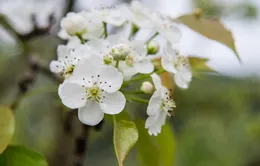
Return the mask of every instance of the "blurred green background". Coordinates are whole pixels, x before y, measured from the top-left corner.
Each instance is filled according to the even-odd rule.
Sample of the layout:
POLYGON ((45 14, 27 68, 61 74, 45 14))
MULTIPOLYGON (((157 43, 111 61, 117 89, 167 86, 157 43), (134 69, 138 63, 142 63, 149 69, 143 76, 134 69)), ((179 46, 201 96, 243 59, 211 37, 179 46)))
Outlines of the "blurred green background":
MULTIPOLYGON (((194 78, 189 89, 184 91, 176 88, 175 97, 177 107, 175 116, 169 120, 171 127, 166 126, 162 132, 172 129, 173 135, 162 134, 158 139, 162 139, 158 148, 154 143, 157 138, 149 138, 147 132, 140 121, 136 120, 140 135, 140 142, 130 153, 124 165, 128 166, 139 165, 167 166, 172 161, 156 162, 157 158, 174 161, 174 166, 260 166, 260 82, 258 77, 233 77, 223 76, 219 75, 204 75, 198 78, 194 78)), ((13 44, 0 40, 0 105, 11 105, 19 96, 19 103, 15 106, 16 129, 12 144, 22 144, 43 153, 47 158, 50 165, 61 166, 65 165, 64 155, 73 154, 73 138, 77 133, 64 134, 64 120, 67 114, 67 109, 62 106, 57 94, 57 83, 49 77, 47 70, 49 62, 56 57, 56 46, 64 42, 53 34, 47 34, 34 38, 13 44), (28 91, 20 96, 21 80, 34 78, 29 84, 28 91), (33 66, 36 61, 44 70, 38 70, 33 66)), ((87 146, 86 165, 92 166, 117 165, 113 147, 113 125, 107 117, 99 130, 92 128, 87 146)), ((194 8, 202 8, 206 15, 212 17, 219 17, 236 13, 239 19, 256 19, 259 11, 254 5, 249 2, 226 6, 224 4, 209 0, 193 0, 194 8)), ((136 108, 140 117, 145 118, 145 108, 143 104, 136 108)), ((81 124, 75 123, 74 129, 81 124)))

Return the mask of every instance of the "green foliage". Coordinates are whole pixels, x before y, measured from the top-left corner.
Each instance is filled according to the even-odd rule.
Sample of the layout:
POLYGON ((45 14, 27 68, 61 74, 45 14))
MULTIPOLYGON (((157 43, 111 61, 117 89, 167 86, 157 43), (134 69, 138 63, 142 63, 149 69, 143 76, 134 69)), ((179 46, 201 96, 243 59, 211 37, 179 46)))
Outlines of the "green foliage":
POLYGON ((173 131, 170 124, 166 123, 162 128, 161 132, 158 136, 154 137, 149 135, 147 129, 144 128, 145 125, 143 120, 137 120, 136 123, 139 133, 139 139, 137 143, 137 154, 138 164, 141 166, 172 166, 174 162, 175 156, 174 158, 175 150, 175 140, 174 136, 173 131))
POLYGON ((227 29, 224 26, 219 20, 215 19, 206 19, 201 17, 200 14, 201 14, 199 11, 198 13, 185 15, 178 18, 178 21, 184 24, 193 30, 208 38, 219 42, 225 45, 234 51, 234 52, 239 60, 240 60, 240 58, 237 51, 235 47, 234 39, 231 32, 227 29))
POLYGON ((15 120, 11 110, 8 108, 1 106, 0 107, 0 140, 0 154, 4 151, 10 142, 14 133, 15 127, 15 120))
POLYGON ((22 146, 15 146, 11 145, 13 146, 8 146, 8 147, 4 152, 4 153, 0 155, 0 165, 3 166, 46 166, 48 165, 44 157, 38 153, 28 149, 22 146))
POLYGON ((206 16, 210 16, 217 17, 221 16, 223 10, 223 6, 219 5, 215 5, 217 4, 213 1, 211 0, 194 0, 194 2, 196 6, 197 7, 201 9, 202 9, 203 13, 205 13, 206 16))
POLYGON ((134 122, 123 120, 119 118, 116 118, 116 116, 114 116, 114 145, 115 151, 117 158, 119 166, 123 166, 123 163, 127 156, 129 152, 133 147, 136 143, 138 139, 138 131, 136 127, 134 122))
POLYGON ((210 68, 207 64, 208 60, 207 58, 191 57, 189 57, 189 61, 191 65, 193 73, 194 72, 215 72, 214 70, 210 68))

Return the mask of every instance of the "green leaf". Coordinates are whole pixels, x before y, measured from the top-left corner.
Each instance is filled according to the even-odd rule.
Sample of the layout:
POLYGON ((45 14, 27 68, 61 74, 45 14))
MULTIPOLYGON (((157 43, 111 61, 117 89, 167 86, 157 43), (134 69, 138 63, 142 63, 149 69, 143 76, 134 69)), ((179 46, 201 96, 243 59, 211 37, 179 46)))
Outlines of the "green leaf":
POLYGON ((8 108, 0 106, 0 155, 3 152, 8 145, 11 140, 14 133, 15 126, 15 122, 14 117, 11 110, 8 108))
POLYGON ((206 19, 201 17, 200 14, 196 13, 194 14, 190 14, 182 16, 178 18, 177 17, 177 21, 182 23, 184 24, 193 30, 197 32, 206 37, 219 42, 225 45, 231 49, 233 50, 240 62, 241 62, 241 60, 237 51, 235 47, 234 39, 231 32, 227 29, 224 26, 219 20, 215 19, 206 19))
POLYGON ((191 65, 193 73, 194 72, 216 72, 207 65, 208 59, 206 58, 193 57, 189 57, 189 61, 191 65))
POLYGON ((127 156, 129 152, 133 147, 136 143, 138 139, 138 131, 136 127, 134 122, 123 120, 118 118, 117 120, 115 116, 114 117, 114 145, 115 151, 117 158, 119 166, 123 166, 123 163, 127 156))
POLYGON ((144 128, 145 122, 139 119, 136 123, 139 133, 139 139, 137 143, 137 156, 138 162, 140 166, 173 166, 175 158, 175 141, 173 131, 170 125, 171 124, 166 123, 162 128, 162 129, 161 133, 157 136, 150 136, 148 133, 147 129, 144 128))
POLYGON ((48 166, 48 165, 45 159, 42 155, 38 153, 28 149, 22 146, 17 146, 11 145, 13 146, 8 146, 8 147, 4 152, 4 153, 0 155, 0 165, 3 166, 48 166))

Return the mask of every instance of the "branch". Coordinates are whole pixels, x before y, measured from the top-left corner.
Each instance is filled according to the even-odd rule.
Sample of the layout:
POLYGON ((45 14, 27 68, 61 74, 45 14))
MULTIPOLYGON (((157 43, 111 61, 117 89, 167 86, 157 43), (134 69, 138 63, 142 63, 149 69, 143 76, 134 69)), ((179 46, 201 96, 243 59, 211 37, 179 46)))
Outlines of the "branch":
POLYGON ((75 4, 75 0, 67 0, 67 7, 64 14, 65 15, 73 10, 75 4))
POLYGON ((19 90, 17 95, 16 98, 11 105, 11 107, 14 111, 16 109, 20 101, 26 92, 27 93, 30 89, 30 88, 34 83, 36 79, 38 73, 42 73, 46 75, 48 77, 52 79, 56 82, 60 83, 62 81, 55 76, 49 69, 47 69, 40 64, 40 59, 38 55, 32 54, 34 55, 29 55, 27 63, 28 63, 29 68, 30 68, 28 72, 26 73, 21 77, 20 78, 18 82, 18 86, 19 90))
POLYGON ((32 20, 32 22, 34 26, 34 28, 30 33, 26 34, 18 34, 19 39, 23 41, 27 41, 32 39, 38 37, 46 35, 49 35, 49 33, 52 27, 55 23, 55 19, 54 14, 51 14, 49 17, 49 22, 47 26, 45 27, 39 27, 36 17, 36 16, 34 13, 31 18, 32 20))

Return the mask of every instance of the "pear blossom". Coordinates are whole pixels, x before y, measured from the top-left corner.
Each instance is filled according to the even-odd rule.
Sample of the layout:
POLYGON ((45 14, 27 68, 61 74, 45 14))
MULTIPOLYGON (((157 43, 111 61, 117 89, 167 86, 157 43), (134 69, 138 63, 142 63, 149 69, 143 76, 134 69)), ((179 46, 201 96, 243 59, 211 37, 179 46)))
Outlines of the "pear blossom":
POLYGON ((125 10, 129 20, 138 26, 145 29, 149 29, 154 31, 162 36, 169 42, 172 44, 175 44, 179 42, 181 37, 181 32, 179 28, 173 23, 173 21, 163 16, 155 10, 148 8, 143 4, 142 3, 137 1, 133 1, 131 4, 130 8, 125 10))
POLYGON ((122 14, 122 7, 120 6, 108 6, 106 7, 96 8, 92 8, 92 10, 90 11, 93 15, 93 19, 94 18, 101 21, 101 22, 105 22, 112 25, 116 26, 120 26, 124 23, 126 22, 126 18, 124 14, 122 14))
POLYGON ((153 94, 149 102, 147 109, 147 113, 149 117, 147 119, 145 124, 145 128, 147 128, 150 135, 154 135, 156 136, 161 132, 161 128, 165 123, 167 115, 170 116, 176 106, 175 103, 170 94, 170 92, 167 88, 162 85, 160 77, 156 74, 152 74, 151 76, 156 90, 153 94))
POLYGON ((118 35, 111 35, 105 40, 99 39, 101 40, 93 40, 89 42, 89 45, 102 57, 103 57, 104 64, 116 66, 116 61, 118 61, 118 67, 119 71, 121 71, 125 77, 130 77, 138 73, 146 74, 151 73, 154 69, 154 67, 150 59, 147 58, 147 50, 145 46, 144 42, 136 40, 129 41, 127 38, 122 37, 118 35))
POLYGON ((67 14, 65 18, 62 19, 60 25, 62 29, 61 30, 58 35, 59 35, 60 38, 64 39, 68 39, 74 36, 82 37, 84 39, 89 39, 97 37, 100 37, 103 33, 103 25, 101 21, 93 19, 92 14, 87 12, 83 12, 77 13, 71 12, 67 14))
POLYGON ((63 104, 68 107, 72 109, 78 109, 78 116, 80 121, 85 124, 93 126, 98 124, 104 117, 104 113, 113 115, 119 113, 123 110, 125 106, 126 100, 124 96, 119 90, 123 82, 123 76, 115 67, 102 64, 102 58, 99 56, 91 56, 82 60, 75 68, 73 74, 70 78, 64 81, 64 83, 59 86, 59 95, 63 104))
POLYGON ((180 42, 181 36, 181 31, 170 19, 160 15, 161 14, 155 13, 154 13, 150 15, 150 18, 152 23, 150 28, 157 32, 169 42, 172 44, 175 44, 180 42))
POLYGON ((131 2, 130 6, 122 6, 124 12, 129 21, 141 28, 148 28, 150 27, 152 22, 151 23, 150 16, 149 16, 153 11, 148 8, 140 2, 135 0, 131 2))
POLYGON ((162 67, 167 71, 173 74, 174 75, 174 79, 176 83, 177 86, 184 89, 187 89, 192 79, 192 73, 191 68, 188 57, 187 57, 180 55, 179 51, 174 50, 172 46, 168 43, 165 49, 164 50, 164 54, 162 57, 162 67))
POLYGON ((58 60, 55 60, 51 61, 50 66, 50 70, 54 73, 60 74, 66 78, 69 78, 72 74, 76 65, 77 65, 81 58, 88 57, 89 55, 88 53, 90 49, 86 44, 83 45, 79 43, 78 44, 79 40, 72 38, 68 43, 67 45, 59 45, 57 49, 57 52, 58 60))

